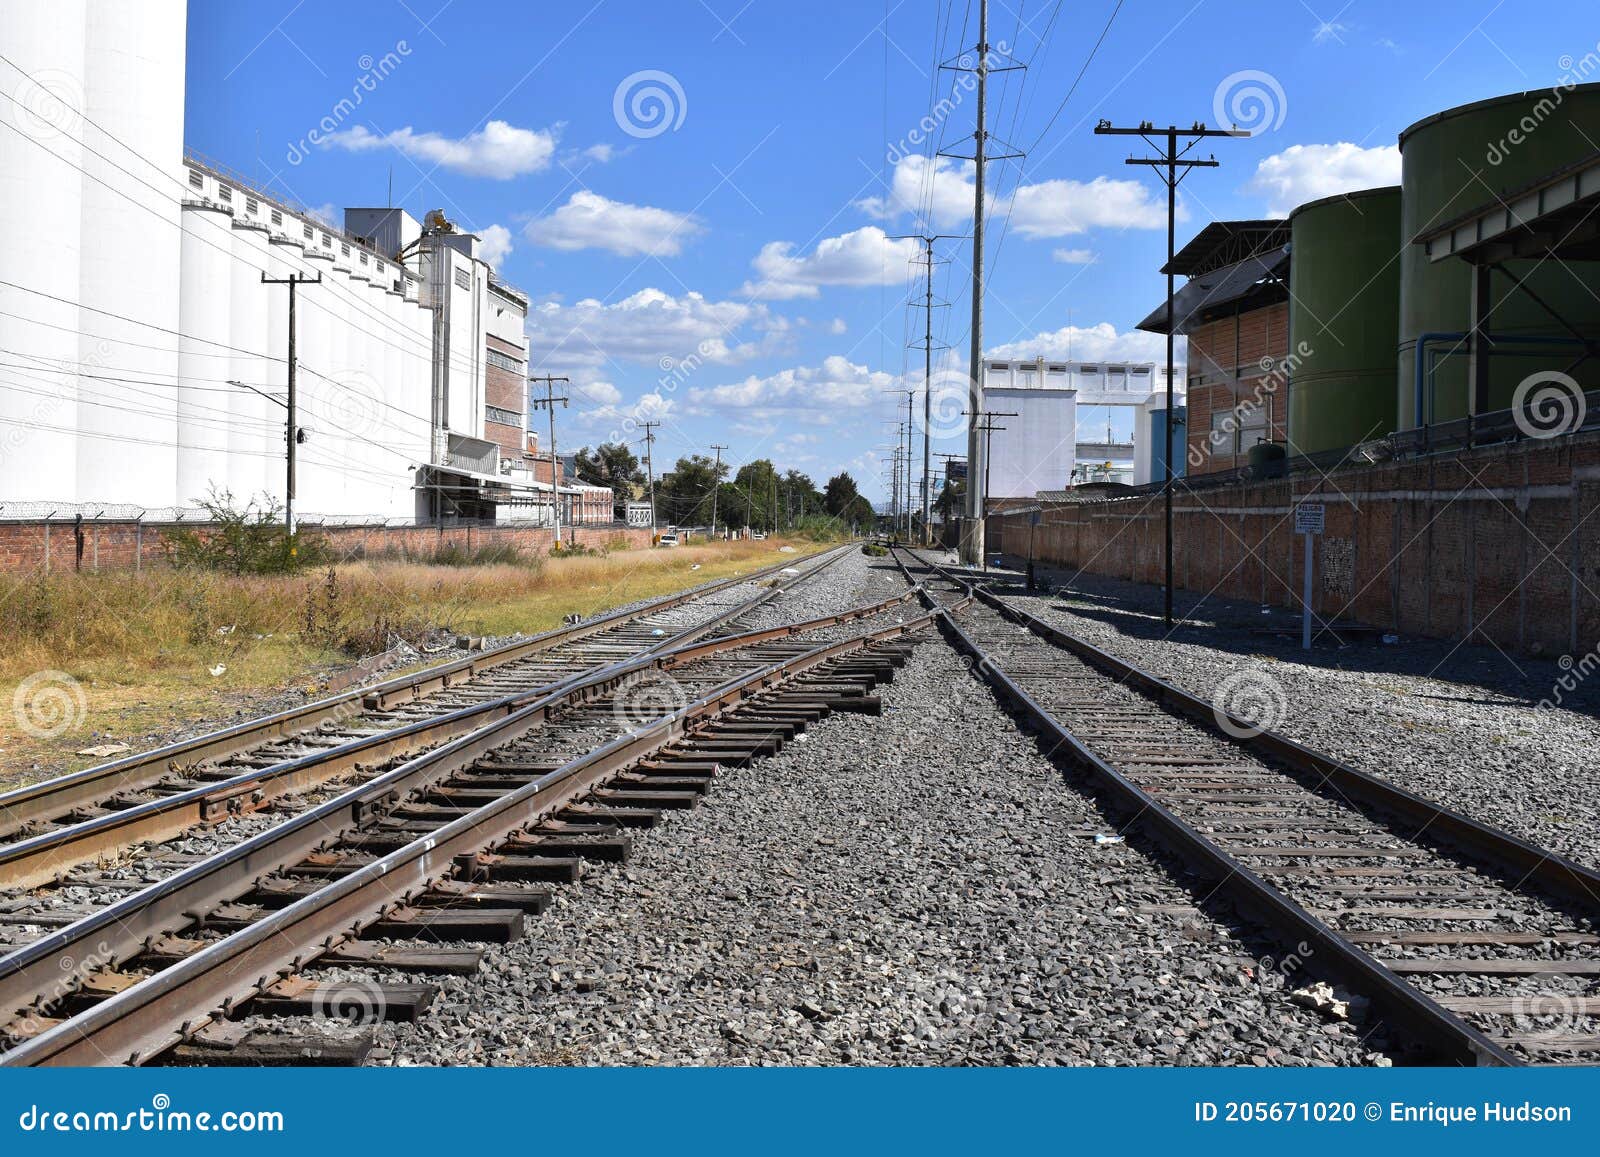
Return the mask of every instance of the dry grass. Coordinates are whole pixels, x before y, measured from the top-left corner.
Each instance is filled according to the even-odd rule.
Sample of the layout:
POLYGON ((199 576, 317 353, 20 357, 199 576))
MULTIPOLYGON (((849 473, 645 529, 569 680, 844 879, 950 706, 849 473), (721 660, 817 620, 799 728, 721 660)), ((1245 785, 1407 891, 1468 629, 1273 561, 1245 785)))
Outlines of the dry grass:
POLYGON ((569 612, 593 615, 620 604, 668 593, 816 551, 817 543, 772 541, 711 544, 484 566, 449 566, 377 561, 353 562, 295 576, 235 576, 156 569, 145 572, 0 577, 0 769, 11 773, 34 759, 56 764, 83 746, 248 712, 273 692, 314 683, 332 668, 385 649, 396 636, 417 642, 444 632, 475 635, 531 634, 557 626, 569 612), (79 724, 60 735, 40 738, 24 731, 13 701, 18 685, 44 671, 62 671, 82 688, 79 708, 64 700, 79 724), (783 544, 796 547, 794 556, 778 552, 783 544))

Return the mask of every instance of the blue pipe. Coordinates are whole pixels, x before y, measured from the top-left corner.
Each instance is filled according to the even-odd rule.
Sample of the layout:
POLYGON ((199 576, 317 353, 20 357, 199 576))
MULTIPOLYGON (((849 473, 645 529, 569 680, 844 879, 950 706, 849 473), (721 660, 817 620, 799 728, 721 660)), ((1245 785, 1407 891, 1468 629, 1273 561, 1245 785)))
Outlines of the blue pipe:
MULTIPOLYGON (((1469 337, 1469 333, 1427 332, 1418 336, 1416 348, 1415 379, 1415 425, 1419 427, 1431 424, 1433 395, 1431 384, 1426 378, 1426 363, 1424 348, 1429 341, 1463 340, 1469 337), (1428 403, 1428 421, 1423 420, 1423 406, 1425 395, 1428 403)), ((1587 346, 1591 343, 1579 338, 1536 335, 1497 337, 1491 334, 1490 341, 1493 347, 1505 347, 1521 345, 1546 345, 1587 346)))
POLYGON ((1424 418, 1424 400, 1426 391, 1425 384, 1427 380, 1425 346, 1432 341, 1455 340, 1463 340, 1468 337, 1467 333, 1440 332, 1424 332, 1418 336, 1415 349, 1414 426, 1420 428, 1431 424, 1431 403, 1427 419, 1424 418))

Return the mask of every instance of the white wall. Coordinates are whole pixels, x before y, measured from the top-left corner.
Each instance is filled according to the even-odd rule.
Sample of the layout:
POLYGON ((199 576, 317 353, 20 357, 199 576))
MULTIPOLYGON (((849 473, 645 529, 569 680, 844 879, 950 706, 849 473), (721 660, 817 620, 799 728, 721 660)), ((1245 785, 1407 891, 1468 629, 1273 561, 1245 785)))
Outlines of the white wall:
POLYGON ((1071 390, 1036 388, 992 387, 984 389, 984 412, 1015 412, 1018 416, 993 419, 998 427, 990 445, 988 499, 1004 498, 1033 497, 1038 491, 1068 487, 1075 462, 1076 424, 1076 394, 1071 390))

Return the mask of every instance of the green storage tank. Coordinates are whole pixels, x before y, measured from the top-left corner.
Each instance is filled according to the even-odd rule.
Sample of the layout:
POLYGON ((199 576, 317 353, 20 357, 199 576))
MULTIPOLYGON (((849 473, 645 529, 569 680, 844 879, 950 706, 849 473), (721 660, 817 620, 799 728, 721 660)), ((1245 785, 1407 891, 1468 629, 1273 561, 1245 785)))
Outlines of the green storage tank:
POLYGON ((1392 186, 1319 199, 1298 207, 1290 216, 1289 384, 1287 426, 1289 455, 1307 455, 1341 448, 1391 433, 1397 428, 1394 352, 1398 338, 1400 275, 1395 256, 1401 237, 1401 188, 1392 186))
MULTIPOLYGON (((1464 417, 1468 412, 1468 363, 1464 345, 1448 338, 1430 338, 1423 355, 1434 364, 1431 390, 1425 386, 1421 420, 1417 412, 1417 346, 1425 335, 1465 333, 1471 325, 1471 274, 1467 262, 1456 256, 1434 263, 1414 238, 1592 154, 1600 117, 1600 83, 1507 95, 1454 108, 1417 122, 1400 135, 1403 192, 1400 258, 1399 377, 1398 407, 1401 429, 1464 417)), ((1513 275, 1529 275, 1528 286, 1584 333, 1600 333, 1600 284, 1590 263, 1518 260, 1505 263, 1513 275)), ((1503 337, 1567 338, 1571 334, 1526 294, 1515 292, 1498 272, 1492 276, 1490 332, 1503 337)), ((1534 371, 1564 368, 1578 357, 1576 349, 1554 346, 1530 356, 1491 358, 1488 408, 1508 408, 1516 385, 1534 371)), ((1589 389, 1600 387, 1600 368, 1592 360, 1573 374, 1589 389)))

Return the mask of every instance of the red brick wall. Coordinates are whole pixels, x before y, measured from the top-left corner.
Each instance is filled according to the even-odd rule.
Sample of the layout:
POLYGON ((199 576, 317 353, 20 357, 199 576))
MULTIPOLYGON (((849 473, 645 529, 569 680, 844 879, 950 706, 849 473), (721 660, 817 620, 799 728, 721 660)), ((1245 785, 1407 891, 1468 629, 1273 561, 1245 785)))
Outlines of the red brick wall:
MULTIPOLYGON (((508 544, 535 555, 549 552, 552 532, 547 528, 502 526, 421 527, 350 526, 304 528, 306 535, 326 539, 338 555, 349 558, 390 554, 420 556, 452 543, 466 550, 508 544)), ((171 525, 84 522, 81 570, 135 569, 150 565, 164 565, 168 557, 163 534, 171 525)), ((48 570, 53 573, 74 570, 77 551, 73 523, 0 522, 0 571, 48 570)), ((649 546, 649 529, 588 525, 563 530, 563 539, 596 549, 635 548, 649 546)), ((611 522, 609 506, 602 521, 611 522)), ((185 529, 194 529, 201 524, 187 523, 185 529)))
POLYGON ((1281 374, 1263 374, 1265 368, 1278 366, 1288 353, 1287 304, 1275 304, 1234 317, 1221 319, 1196 328, 1188 336, 1188 472, 1195 475, 1238 468, 1247 465, 1246 453, 1235 453, 1235 437, 1214 446, 1211 440, 1213 415, 1231 410, 1241 401, 1269 406, 1271 440, 1284 441, 1287 405, 1281 374))
MULTIPOLYGON (((1302 541, 1293 533, 1292 505, 1308 496, 1327 504, 1326 533, 1316 541, 1315 611, 1409 634, 1484 642, 1531 654, 1582 654, 1600 644, 1600 518, 1591 519, 1600 498, 1600 434, 1479 450, 1457 456, 1337 471, 1325 483, 1313 476, 1220 487, 1174 498, 1174 572, 1179 589, 1298 608, 1302 579, 1302 541)), ((1041 560, 1098 574, 1160 584, 1163 566, 1161 497, 1156 495, 1046 510, 1034 536, 1034 555, 1041 560)), ((1028 515, 989 518, 992 549, 1026 556, 1029 540, 1028 515)))
MULTIPOLYGON (((504 409, 521 416, 526 413, 527 404, 525 375, 513 372, 492 364, 486 364, 486 401, 488 405, 504 409)), ((498 445, 505 456, 520 456, 526 453, 525 434, 522 426, 511 426, 486 420, 484 438, 498 445)), ((487 338, 487 348, 521 359, 527 355, 524 351, 489 334, 487 338)))

